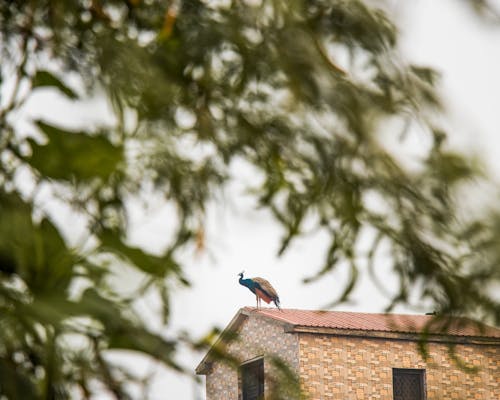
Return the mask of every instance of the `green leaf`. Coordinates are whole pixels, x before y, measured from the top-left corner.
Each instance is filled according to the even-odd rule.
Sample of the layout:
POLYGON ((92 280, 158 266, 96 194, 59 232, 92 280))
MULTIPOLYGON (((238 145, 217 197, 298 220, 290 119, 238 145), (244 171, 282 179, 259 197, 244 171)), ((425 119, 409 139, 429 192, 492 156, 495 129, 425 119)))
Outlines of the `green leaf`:
POLYGON ((92 288, 88 288, 84 293, 79 303, 74 305, 78 310, 90 316, 103 324, 108 340, 108 345, 110 349, 116 349, 136 351, 147 354, 165 363, 171 367, 180 370, 173 360, 172 355, 175 348, 175 343, 164 340, 161 336, 155 334, 137 323, 134 318, 130 318, 123 308, 115 301, 105 298, 92 288))
POLYGON ((414 65, 410 66, 411 71, 421 79, 430 84, 431 85, 435 85, 440 76, 439 75, 438 71, 428 67, 422 67, 414 65))
POLYGON ((145 252, 139 248, 130 246, 124 243, 118 235, 111 231, 107 230, 102 232, 99 236, 102 245, 106 250, 124 258, 134 266, 139 269, 149 274, 159 277, 164 277, 167 273, 172 271, 179 272, 180 268, 170 253, 162 257, 152 255, 145 252))
POLYGON ((75 99, 78 98, 77 94, 54 75, 52 73, 45 70, 40 70, 36 72, 36 73, 32 81, 33 88, 40 87, 55 87, 71 99, 75 99))
POLYGON ((2 357, 0 360, 0 384, 1 392, 4 396, 1 397, 12 399, 20 399, 22 398, 27 400, 31 399, 35 400, 40 398, 32 376, 30 376, 19 368, 15 368, 15 364, 9 359, 2 357))
POLYGON ((170 311, 171 307, 170 302, 170 294, 165 280, 159 279, 157 282, 157 289, 161 299, 161 311, 162 321, 165 326, 169 321, 170 311))
POLYGON ((85 132, 78 132, 68 131, 37 120, 37 125, 47 137, 49 142, 45 145, 41 145, 31 140, 33 154, 27 161, 43 175, 49 178, 60 180, 70 180, 75 179, 82 181, 98 178, 107 179, 118 167, 123 158, 123 148, 112 144, 105 136, 92 136, 85 132))
POLYGON ((181 372, 183 368, 174 362, 173 356, 176 346, 175 342, 167 341, 159 336, 150 332, 146 329, 141 327, 128 324, 119 329, 108 331, 109 337, 109 349, 129 350, 147 354, 156 359, 163 362, 170 367, 181 372))
POLYGON ((41 259, 36 260, 38 269, 36 271, 39 276, 38 285, 42 290, 61 290, 62 293, 68 288, 73 277, 73 269, 77 257, 67 246, 59 231, 49 219, 43 219, 39 225, 35 226, 34 233, 34 241, 33 246, 38 248, 40 252, 37 256, 41 259))
POLYGON ((43 219, 40 224, 33 224, 30 207, 20 198, 13 194, 0 193, 0 249, 0 270, 6 275, 17 274, 34 293, 49 292, 55 290, 66 290, 73 275, 73 267, 76 259, 74 254, 68 248, 56 227, 47 219, 43 219))

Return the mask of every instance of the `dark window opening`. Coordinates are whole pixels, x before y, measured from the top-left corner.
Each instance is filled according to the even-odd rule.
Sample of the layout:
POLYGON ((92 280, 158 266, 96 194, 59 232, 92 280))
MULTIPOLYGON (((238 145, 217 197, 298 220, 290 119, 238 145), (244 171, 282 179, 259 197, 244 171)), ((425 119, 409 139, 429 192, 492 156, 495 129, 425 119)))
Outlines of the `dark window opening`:
POLYGON ((393 400, 426 400, 425 387, 425 369, 399 369, 393 368, 393 400))
POLYGON ((240 370, 242 394, 242 400, 260 400, 264 399, 264 362, 262 358, 260 359, 246 363, 240 366, 240 370))

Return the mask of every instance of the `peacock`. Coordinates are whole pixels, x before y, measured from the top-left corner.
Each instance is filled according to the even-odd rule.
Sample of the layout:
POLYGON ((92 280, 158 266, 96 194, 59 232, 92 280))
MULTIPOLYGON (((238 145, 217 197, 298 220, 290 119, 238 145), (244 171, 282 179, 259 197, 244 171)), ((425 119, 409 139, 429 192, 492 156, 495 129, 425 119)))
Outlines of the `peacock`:
POLYGON ((261 308, 260 307, 261 299, 269 304, 272 300, 277 308, 281 311, 279 297, 276 291, 270 283, 266 279, 258 277, 252 278, 243 279, 244 270, 238 274, 240 276, 239 281, 240 284, 246 287, 253 293, 256 295, 257 309, 261 308))

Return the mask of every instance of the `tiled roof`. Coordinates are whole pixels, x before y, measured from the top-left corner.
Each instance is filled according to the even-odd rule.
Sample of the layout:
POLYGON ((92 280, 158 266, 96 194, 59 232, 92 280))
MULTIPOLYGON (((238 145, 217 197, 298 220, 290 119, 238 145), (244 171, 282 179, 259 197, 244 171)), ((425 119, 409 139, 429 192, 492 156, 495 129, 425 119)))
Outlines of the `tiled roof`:
POLYGON ((449 343, 484 343, 498 345, 500 341, 500 329, 477 322, 470 319, 457 317, 443 317, 428 315, 394 314, 386 314, 328 311, 264 308, 259 310, 251 307, 245 307, 240 309, 195 370, 197 374, 206 374, 209 363, 213 355, 218 352, 227 340, 229 342, 234 339, 234 335, 249 317, 258 317, 269 318, 285 325, 285 332, 299 332, 380 338, 411 340, 418 340, 421 333, 428 333, 427 339, 449 343))
POLYGON ((242 311, 247 314, 261 315, 290 325, 295 328, 322 328, 351 331, 370 331, 400 333, 418 333, 427 332, 431 334, 443 334, 455 336, 500 338, 500 329, 478 323, 466 318, 452 317, 437 317, 429 315, 391 314, 362 313, 354 312, 322 311, 287 309, 280 310, 272 308, 265 308, 258 310, 254 308, 246 307, 242 311))

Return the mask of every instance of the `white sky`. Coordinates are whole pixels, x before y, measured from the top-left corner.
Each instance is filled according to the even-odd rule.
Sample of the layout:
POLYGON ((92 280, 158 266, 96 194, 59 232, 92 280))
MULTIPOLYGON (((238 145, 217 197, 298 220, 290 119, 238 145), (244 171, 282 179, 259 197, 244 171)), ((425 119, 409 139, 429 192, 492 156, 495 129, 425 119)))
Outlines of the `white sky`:
MULTIPOLYGON (((349 272, 340 265, 336 273, 314 284, 302 285, 302 279, 313 274, 322 264, 326 242, 320 234, 295 241, 282 258, 276 258, 282 232, 272 221, 268 212, 255 210, 253 202, 244 194, 242 182, 254 179, 250 170, 244 164, 236 164, 232 172, 239 177, 240 182, 230 186, 221 201, 209 209, 206 230, 206 250, 201 255, 186 251, 187 273, 193 283, 193 288, 176 291, 173 297, 170 331, 186 330, 194 337, 200 337, 214 325, 223 328, 240 307, 255 305, 255 297, 237 282, 237 273, 244 269, 248 276, 263 276, 272 283, 279 293, 284 308, 320 309, 340 294, 349 272)), ((481 22, 458 0, 414 0, 406 2, 390 1, 398 16, 396 21, 403 34, 401 44, 408 59, 418 64, 433 66, 442 72, 444 97, 451 118, 447 122, 452 144, 460 149, 478 154, 489 166, 498 182, 500 167, 498 132, 500 125, 500 29, 481 22)), ((158 201, 157 206, 150 209, 146 215, 135 212, 133 220, 133 240, 152 249, 165 243, 171 212, 158 201)), ((197 389, 189 378, 159 370, 149 399, 193 399, 204 398, 204 387, 197 389)), ((370 312, 381 311, 388 302, 373 287, 364 274, 354 297, 356 302, 336 309, 370 312)), ((182 350, 177 357, 183 365, 193 370, 203 355, 182 350)), ((143 314, 153 317, 156 305, 153 298, 143 301, 143 314)), ((151 369, 151 364, 133 360, 133 367, 151 369)), ((45 108, 38 103, 36 109, 38 114, 45 114, 45 108)), ((44 103, 50 108, 54 107, 55 100, 44 103)), ((388 285, 395 284, 388 276, 385 281, 388 285)), ((384 263, 382 258, 378 265, 383 272, 384 263)), ((397 309, 402 312, 415 310, 397 309)))
MULTIPOLYGON (((187 271, 194 284, 192 289, 181 291, 174 295, 172 325, 187 330, 194 336, 201 335, 214 325, 224 327, 240 307, 254 304, 254 296, 238 284, 236 274, 244 268, 249 276, 262 276, 271 281, 280 295, 283 307, 312 309, 323 307, 340 293, 347 275, 345 268, 315 284, 303 285, 300 280, 314 273, 322 263, 326 241, 318 235, 295 242, 290 250, 281 259, 275 258, 282 231, 271 223, 269 213, 255 210, 240 188, 232 187, 229 191, 232 198, 226 198, 226 203, 210 210, 206 233, 208 253, 190 259, 187 271)), ((397 23, 403 35, 401 45, 407 58, 417 64, 433 66, 442 73, 443 95, 450 119, 446 121, 452 146, 478 155, 488 166, 497 181, 500 171, 499 142, 498 138, 500 123, 500 28, 489 25, 472 16, 471 12, 457 0, 414 0, 410 2, 392 2, 398 16, 397 23)), ((160 379, 152 398, 204 398, 204 386, 199 393, 188 380, 168 374, 160 379)), ((381 311, 388 302, 364 278, 355 294, 356 303, 344 305, 336 309, 372 312, 381 311)), ((161 231, 162 217, 149 216, 150 225, 141 226, 140 235, 148 241, 154 240, 155 232, 161 231)), ((202 355, 191 355, 186 352, 179 356, 185 364, 194 368, 202 355)), ((251 173, 242 165, 234 170, 239 176, 251 173)), ((397 309, 402 312, 414 312, 415 310, 397 309)), ((378 267, 384 268, 383 259, 378 267)), ((390 285, 391 279, 385 281, 390 285)))

